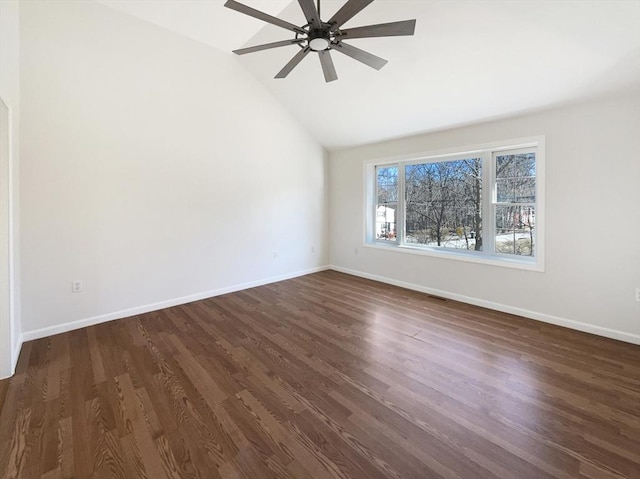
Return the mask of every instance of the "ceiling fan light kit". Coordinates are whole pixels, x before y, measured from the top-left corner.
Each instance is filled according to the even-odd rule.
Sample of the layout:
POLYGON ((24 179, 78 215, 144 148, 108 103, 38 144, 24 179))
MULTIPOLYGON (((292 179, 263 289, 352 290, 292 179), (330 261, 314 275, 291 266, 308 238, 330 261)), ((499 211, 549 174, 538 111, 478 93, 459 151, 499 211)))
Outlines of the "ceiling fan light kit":
POLYGON ((233 0, 227 0, 224 6, 234 10, 291 31, 295 34, 295 38, 236 50, 233 52, 240 55, 291 45, 298 45, 300 50, 274 78, 284 78, 311 52, 318 53, 326 83, 338 79, 330 52, 337 51, 363 63, 372 68, 379 70, 386 64, 386 60, 344 42, 351 39, 396 36, 409 36, 414 34, 416 19, 358 27, 341 30, 341 26, 370 4, 374 0, 349 0, 326 22, 322 22, 320 16, 320 0, 318 0, 317 7, 313 0, 298 0, 308 24, 298 26, 233 0))

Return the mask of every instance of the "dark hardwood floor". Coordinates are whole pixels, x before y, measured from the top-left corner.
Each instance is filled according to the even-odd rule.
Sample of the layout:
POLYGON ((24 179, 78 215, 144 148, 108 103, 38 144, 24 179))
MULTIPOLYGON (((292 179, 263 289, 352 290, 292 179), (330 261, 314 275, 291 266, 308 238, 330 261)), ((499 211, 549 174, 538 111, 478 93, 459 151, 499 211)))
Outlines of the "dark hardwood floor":
POLYGON ((7 478, 314 478, 640 478, 640 347, 328 271, 25 343, 15 377, 0 382, 0 474, 7 478))

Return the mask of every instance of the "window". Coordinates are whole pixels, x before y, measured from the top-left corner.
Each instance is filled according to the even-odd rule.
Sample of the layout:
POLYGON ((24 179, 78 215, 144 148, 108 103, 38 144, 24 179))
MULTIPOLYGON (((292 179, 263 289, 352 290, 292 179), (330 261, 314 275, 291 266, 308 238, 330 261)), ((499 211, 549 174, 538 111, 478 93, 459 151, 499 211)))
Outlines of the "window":
POLYGON ((395 165, 390 167, 376 167, 376 195, 377 199, 376 206, 376 232, 375 236, 377 240, 390 241, 395 241, 397 234, 396 214, 398 206, 398 169, 395 165))
POLYGON ((482 160, 478 157, 458 160, 420 163, 404 165, 406 218, 405 223, 405 242, 414 244, 471 250, 482 250, 481 236, 482 226, 481 204, 482 194, 482 160))
POLYGON ((536 141, 513 146, 505 145, 476 150, 469 153, 456 153, 404 159, 388 163, 368 163, 367 214, 367 244, 374 246, 394 247, 398 251, 439 255, 472 261, 542 270, 541 198, 542 190, 542 138, 536 141))
POLYGON ((536 194, 536 155, 534 151, 526 151, 519 153, 494 153, 496 199, 494 203, 495 219, 495 252, 500 253, 527 256, 535 256, 535 216, 536 194))

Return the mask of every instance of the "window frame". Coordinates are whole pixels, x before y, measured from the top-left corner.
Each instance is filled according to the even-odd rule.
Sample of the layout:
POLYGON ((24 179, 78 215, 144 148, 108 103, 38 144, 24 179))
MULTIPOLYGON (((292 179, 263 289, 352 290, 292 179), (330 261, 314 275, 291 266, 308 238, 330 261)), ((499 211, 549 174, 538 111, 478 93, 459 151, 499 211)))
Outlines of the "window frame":
POLYGON ((363 246, 388 251, 406 254, 415 254, 540 272, 544 271, 544 229, 545 217, 544 213, 545 169, 545 136, 538 136, 526 138, 496 142, 469 147, 426 152, 409 155, 364 160, 364 179, 365 211, 363 225, 363 246), (405 212, 406 207, 405 174, 404 167, 407 165, 451 161, 472 158, 482 158, 482 212, 483 250, 479 251, 404 243, 406 235, 405 212), (535 257, 495 252, 496 217, 496 208, 501 204, 497 202, 496 162, 495 158, 501 154, 515 154, 534 151, 536 155, 535 248, 535 257), (396 214, 396 241, 377 240, 375 233, 377 190, 376 167, 398 166, 398 206, 396 214))

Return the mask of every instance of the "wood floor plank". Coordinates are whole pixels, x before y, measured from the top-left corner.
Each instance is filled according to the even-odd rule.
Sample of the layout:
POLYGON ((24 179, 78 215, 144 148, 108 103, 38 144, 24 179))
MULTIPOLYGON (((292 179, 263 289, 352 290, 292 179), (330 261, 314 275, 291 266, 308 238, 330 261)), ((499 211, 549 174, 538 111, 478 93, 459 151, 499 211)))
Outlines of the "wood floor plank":
POLYGON ((119 410, 124 419, 130 434, 126 436, 129 442, 135 442, 139 453, 136 457, 135 465, 139 462, 142 467, 135 467, 139 470, 145 469, 147 477, 161 479, 166 478, 164 470, 161 466, 162 462, 159 453, 153 440, 152 433, 145 418, 144 407, 134 389, 133 383, 127 373, 116 378, 117 387, 121 401, 119 405, 119 410))
POLYGON ((640 479, 640 347, 331 271, 327 271, 106 323, 24 344, 14 377, 0 382, 0 477, 21 479, 120 478, 178 479, 245 478, 322 479, 427 479, 431 478, 490 479, 640 479))
POLYGON ((58 441, 59 445, 59 463, 60 477, 64 479, 75 477, 74 470, 73 449, 74 451, 73 438, 72 417, 66 417, 59 421, 59 437, 58 441))
POLYGON ((10 479, 26 476, 29 465, 26 461, 27 447, 27 439, 31 416, 31 409, 25 408, 18 412, 15 424, 13 428, 13 434, 9 442, 3 445, 7 450, 7 461, 2 469, 4 473, 3 477, 10 479))

